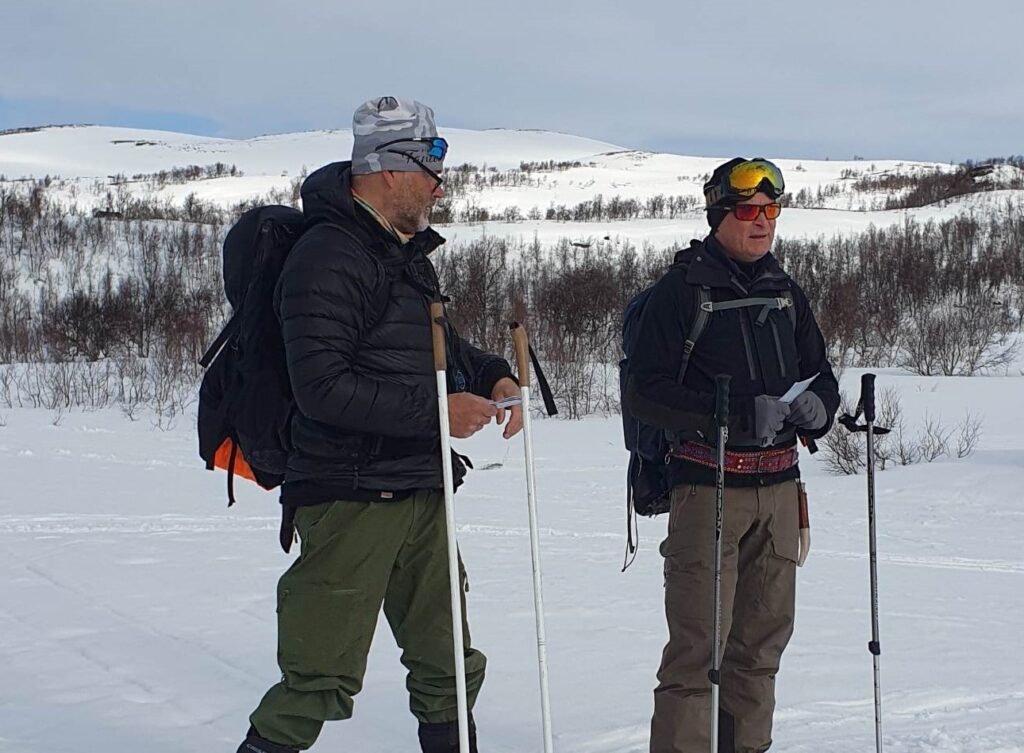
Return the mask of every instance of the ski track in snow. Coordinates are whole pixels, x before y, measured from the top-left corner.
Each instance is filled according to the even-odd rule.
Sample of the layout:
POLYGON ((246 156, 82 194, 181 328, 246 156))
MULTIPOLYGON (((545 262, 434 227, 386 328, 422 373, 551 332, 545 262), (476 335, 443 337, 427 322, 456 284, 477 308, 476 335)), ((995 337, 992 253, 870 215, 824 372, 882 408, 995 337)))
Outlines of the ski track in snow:
MULTIPOLYGON (((0 516, 0 534, 34 534, 39 536, 56 535, 109 533, 159 535, 184 533, 195 534, 248 533, 278 530, 279 518, 259 517, 187 518, 176 516, 94 516, 0 516)), ((1024 573, 1024 561, 980 560, 961 557, 911 557, 880 553, 877 559, 890 564, 915 567, 1020 574, 1024 573)), ((529 528, 510 528, 473 524, 457 524, 459 534, 490 536, 496 538, 529 536, 529 528)), ((625 535, 611 532, 586 532, 540 528, 540 536, 549 539, 598 539, 625 542, 625 535)), ((868 553, 827 550, 812 547, 812 556, 852 560, 866 560, 868 553)), ((642 545, 656 546, 661 539, 643 536, 638 540, 642 545)), ((135 564, 155 564, 160 560, 144 561, 135 564)))

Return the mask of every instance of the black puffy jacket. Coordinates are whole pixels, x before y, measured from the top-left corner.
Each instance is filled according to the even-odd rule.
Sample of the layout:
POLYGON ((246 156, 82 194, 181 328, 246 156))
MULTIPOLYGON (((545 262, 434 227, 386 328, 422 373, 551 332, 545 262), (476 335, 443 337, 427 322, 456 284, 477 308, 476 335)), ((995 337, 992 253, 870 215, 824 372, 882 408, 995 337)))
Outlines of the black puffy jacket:
MULTIPOLYGON (((281 497, 284 504, 299 505, 338 500, 398 500, 414 490, 442 488, 437 391, 433 360, 429 304, 438 293, 437 277, 428 255, 445 240, 430 228, 403 245, 351 199, 351 163, 329 164, 310 175, 302 187, 303 207, 309 228, 291 250, 280 277, 275 294, 296 410, 291 422, 291 450, 281 497)), ((465 389, 488 398, 497 380, 512 374, 505 359, 477 350, 450 330, 448 361, 450 390, 465 389)), ((466 472, 456 458, 456 479, 466 472)))
MULTIPOLYGON (((830 419, 820 431, 807 432, 788 425, 776 440, 775 447, 793 446, 798 434, 816 439, 829 431, 840 402, 837 380, 827 359, 824 341, 805 294, 780 267, 770 252, 752 265, 736 265, 712 236, 676 253, 675 263, 652 290, 641 315, 636 345, 630 359, 631 379, 626 392, 626 405, 638 419, 680 437, 715 444, 713 417, 716 374, 731 375, 728 448, 747 452, 759 448, 754 425, 754 398, 762 394, 781 396, 795 382, 819 374, 810 388, 822 401, 830 419), (694 349, 682 384, 676 382, 686 338, 699 303, 699 287, 706 287, 713 302, 755 297, 776 297, 789 290, 795 308, 795 327, 787 311, 773 308, 762 323, 757 323, 761 308, 737 308, 713 312, 694 349)), ((674 459, 671 470, 674 483, 714 483, 714 470, 674 459)), ((734 486, 774 483, 799 476, 798 467, 762 477, 727 474, 727 484, 734 486)))

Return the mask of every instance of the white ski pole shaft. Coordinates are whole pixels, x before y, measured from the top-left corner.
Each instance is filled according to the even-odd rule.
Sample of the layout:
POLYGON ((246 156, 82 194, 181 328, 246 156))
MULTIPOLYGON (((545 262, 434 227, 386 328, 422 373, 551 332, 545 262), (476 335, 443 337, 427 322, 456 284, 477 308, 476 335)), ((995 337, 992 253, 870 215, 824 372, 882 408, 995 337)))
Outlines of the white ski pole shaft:
POLYGON ((721 610, 721 561, 722 547, 721 543, 724 512, 724 481, 726 444, 728 440, 728 428, 730 375, 720 374, 715 377, 716 388, 715 399, 715 422, 717 427, 716 514, 714 549, 713 632, 711 667, 709 674, 711 685, 711 738, 710 753, 718 753, 719 737, 720 679, 721 610))
POLYGON ((443 472, 448 559, 457 701, 460 753, 470 753, 468 711, 463 633, 462 590, 459 571, 453 495, 454 489, 451 454, 446 367, 446 344, 443 324, 444 316, 443 303, 433 303, 430 308, 432 324, 434 361, 436 375, 440 424, 441 456, 443 472))
POLYGON ((530 381, 528 337, 524 328, 516 323, 511 330, 515 347, 522 404, 523 430, 527 483, 527 495, 532 562, 534 599, 536 625, 544 748, 544 753, 552 753, 553 749, 550 708, 544 615, 534 464, 530 407, 530 381))
POLYGON ((874 423, 876 415, 875 406, 874 374, 864 374, 862 378, 861 395, 861 404, 864 410, 867 436, 867 474, 868 496, 869 548, 871 603, 872 638, 869 644, 869 651, 872 655, 874 689, 876 752, 882 753, 880 665, 881 646, 880 648, 876 532, 874 423))

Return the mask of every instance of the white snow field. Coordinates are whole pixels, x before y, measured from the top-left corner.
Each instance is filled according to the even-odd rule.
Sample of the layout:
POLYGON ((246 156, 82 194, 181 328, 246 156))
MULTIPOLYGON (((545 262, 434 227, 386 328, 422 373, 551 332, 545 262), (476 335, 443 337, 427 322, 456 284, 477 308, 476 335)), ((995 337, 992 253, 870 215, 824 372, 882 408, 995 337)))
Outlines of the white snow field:
MULTIPOLYGON (((144 419, 131 423, 117 411, 54 413, 11 409, 0 416, 0 604, 0 752, 202 753, 234 750, 245 730, 247 715, 276 678, 274 582, 292 559, 277 548, 277 496, 241 482, 239 505, 225 509, 224 475, 203 470, 188 417, 166 432, 144 419)), ((910 422, 927 411, 953 423, 968 405, 985 421, 980 450, 971 458, 887 470, 877 475, 884 743, 891 753, 1010 753, 1024 751, 1024 558, 1019 547, 1024 520, 1020 489, 1024 480, 1024 378, 924 378, 883 371, 878 384, 899 389, 910 422)), ((534 421, 555 746, 558 753, 639 753, 645 750, 655 674, 665 636, 659 554, 665 519, 640 520, 641 550, 633 567, 620 574, 624 544, 623 453, 618 417, 534 421)), ((811 492, 812 552, 799 576, 797 628, 779 676, 774 750, 796 753, 861 753, 874 747, 865 478, 827 476, 816 457, 801 459, 811 492)), ((492 426, 484 437, 460 443, 478 467, 457 497, 458 534, 470 576, 469 612, 474 642, 490 656, 488 675, 477 710, 483 751, 505 753, 541 750, 536 654, 521 440, 505 443, 492 426)), ((375 638, 364 691, 357 697, 354 720, 328 724, 315 750, 382 752, 415 749, 415 721, 409 714, 397 649, 384 623, 375 638)), ((844 375, 844 389, 856 393, 859 371, 844 375)))

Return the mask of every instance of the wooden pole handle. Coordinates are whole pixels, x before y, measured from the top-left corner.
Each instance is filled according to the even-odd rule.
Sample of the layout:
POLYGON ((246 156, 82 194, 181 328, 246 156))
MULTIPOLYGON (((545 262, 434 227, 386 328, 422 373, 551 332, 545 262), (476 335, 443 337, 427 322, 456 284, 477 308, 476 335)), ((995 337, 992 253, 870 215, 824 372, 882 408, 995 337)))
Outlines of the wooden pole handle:
POLYGON ((516 357, 518 376, 519 383, 521 387, 530 387, 529 351, 529 346, 528 337, 525 328, 517 322, 513 322, 511 326, 513 340, 516 357))
POLYGON ((446 371, 446 351, 445 332, 442 323, 444 316, 444 308, 442 302, 436 302, 431 304, 430 309, 430 313, 432 329, 434 364, 435 371, 446 371))

